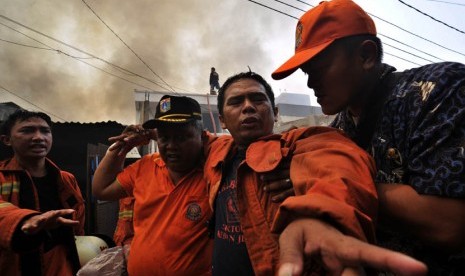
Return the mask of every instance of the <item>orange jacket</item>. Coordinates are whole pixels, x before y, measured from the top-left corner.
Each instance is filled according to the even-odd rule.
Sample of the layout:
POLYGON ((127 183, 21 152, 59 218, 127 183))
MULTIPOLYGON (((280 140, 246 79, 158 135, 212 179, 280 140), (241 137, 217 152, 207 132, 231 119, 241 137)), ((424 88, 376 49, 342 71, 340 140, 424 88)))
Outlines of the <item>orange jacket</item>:
MULTIPOLYGON (((22 254, 29 250, 35 250, 38 248, 24 248, 24 252, 12 251, 17 246, 12 243, 12 237, 22 220, 31 215, 40 213, 40 204, 36 189, 29 173, 22 169, 14 158, 12 159, 0 162, 0 267, 0 275, 21 275, 19 270, 20 266, 19 262, 21 253, 22 254), (27 182, 31 183, 34 191, 34 200, 35 210, 27 209, 22 209, 19 205, 19 196, 20 186, 27 182)), ((62 171, 50 160, 46 158, 46 163, 49 168, 58 172, 58 176, 57 183, 59 191, 58 192, 63 208, 68 208, 76 210, 73 216, 73 220, 77 220, 81 223, 73 229, 75 235, 84 235, 84 219, 85 211, 84 202, 77 182, 74 176, 68 172, 62 171)), ((42 275, 67 275, 70 271, 71 265, 67 256, 67 250, 64 246, 58 245, 44 254, 41 246, 39 249, 42 275)), ((70 240, 69 243, 74 245, 74 240, 70 240)), ((70 250, 75 251, 75 247, 70 250)))
MULTIPOLYGON (((321 217, 330 222, 344 233, 365 241, 374 242, 374 221, 378 207, 376 189, 372 178, 376 169, 372 158, 338 130, 325 127, 297 128, 285 134, 267 136, 250 145, 246 152, 246 157, 237 170, 237 197, 241 224, 251 262, 256 275, 273 275, 277 270, 279 254, 278 235, 293 218, 301 216, 321 217), (264 183, 259 180, 258 173, 273 171, 281 160, 292 154, 290 173, 296 196, 287 198, 282 204, 272 202, 270 194, 263 191, 264 183)), ((221 169, 234 145, 231 137, 221 137, 211 145, 210 153, 205 165, 204 173, 209 185, 210 203, 212 207, 221 182, 221 169)))

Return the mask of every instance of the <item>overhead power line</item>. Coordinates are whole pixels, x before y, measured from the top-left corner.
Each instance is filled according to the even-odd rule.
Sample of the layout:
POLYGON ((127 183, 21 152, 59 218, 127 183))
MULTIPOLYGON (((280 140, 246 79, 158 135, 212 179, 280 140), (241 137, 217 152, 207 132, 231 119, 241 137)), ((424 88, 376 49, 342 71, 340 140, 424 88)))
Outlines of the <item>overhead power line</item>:
POLYGON ((303 12, 306 12, 306 10, 304 10, 289 4, 281 1, 279 0, 274 0, 274 1, 282 4, 295 9, 303 12))
POLYGON ((425 58, 409 52, 395 46, 387 43, 385 42, 382 43, 385 45, 390 46, 390 47, 406 53, 418 58, 422 59, 428 62, 432 63, 435 61, 430 60, 425 58))
POLYGON ((281 11, 270 7, 252 0, 246 0, 253 3, 254 3, 258 5, 274 11, 282 14, 287 16, 298 20, 299 18, 296 17, 281 11))
POLYGON ((389 53, 387 53, 385 52, 386 55, 389 55, 405 61, 416 65, 419 66, 421 66, 421 64, 419 64, 410 60, 408 60, 399 56, 389 53))
POLYGON ((10 18, 0 14, 0 17, 5 19, 16 24, 33 32, 37 33, 50 39, 82 53, 99 60, 115 68, 117 68, 128 73, 148 81, 162 88, 162 89, 169 90, 161 84, 153 80, 139 74, 133 72, 129 70, 117 65, 110 62, 104 59, 87 52, 67 43, 64 42, 50 36, 34 29, 14 20, 10 18))
MULTIPOLYGON (((460 52, 444 46, 423 37, 407 30, 393 23, 367 12, 369 15, 380 20, 393 26, 409 34, 428 42, 446 50, 453 52, 460 55, 465 56, 465 54, 460 52)), ((260 3, 251 0, 247 0, 261 6, 275 11, 298 20, 300 18, 297 18, 293 16, 275 9, 260 3)), ((408 47, 416 50, 427 55, 438 59, 443 61, 444 60, 433 55, 423 51, 419 50, 416 48, 407 44, 399 42, 400 43, 408 47)), ((395 39, 386 35, 384 35, 380 33, 377 34, 388 38, 394 41, 398 42, 399 41, 395 39)), ((313 8, 315 6, 299 0, 295 0, 313 8)), ((279 2, 281 2, 277 0, 273 1, 279 2)), ((413 63, 411 64, 417 64, 415 63, 411 62, 413 63)))
MULTIPOLYGON (((254 3, 258 5, 269 9, 279 13, 283 14, 287 16, 298 20, 299 18, 293 16, 283 12, 270 7, 264 4, 256 2, 252 0, 246 0, 253 3, 254 3)), ((389 53, 385 51, 384 52, 385 54, 397 57, 398 58, 411 63, 415 65, 418 65, 418 63, 413 62, 403 58, 401 58, 395 55, 389 53)), ((399 49, 400 50, 406 52, 405 50, 399 49)), ((306 4, 310 6, 312 5, 305 3, 306 4)), ((279 2, 281 1, 273 0, 279 2)), ((304 3, 303 1, 302 3, 304 3)), ((411 54, 410 52, 409 54, 411 54)))
MULTIPOLYGON (((375 15, 368 13, 369 15, 378 19, 395 27, 405 32, 423 40, 435 45, 446 50, 453 52, 460 55, 465 56, 465 54, 441 45, 440 44, 428 39, 416 34, 401 27, 393 23, 383 19, 375 15)), ((386 36, 387 37, 391 39, 393 39, 392 37, 386 36)), ((383 35, 379 33, 378 33, 378 35, 383 35)))
MULTIPOLYGON (((112 76, 120 79, 129 83, 145 88, 149 90, 154 90, 141 84, 134 82, 112 73, 105 70, 94 65, 84 61, 85 58, 73 56, 60 50, 56 49, 53 48, 39 41, 34 39, 36 41, 46 46, 46 48, 44 47, 38 47, 24 44, 6 40, 2 39, 0 39, 0 41, 2 41, 16 45, 36 49, 53 51, 58 53, 63 54, 74 59, 103 72, 112 76)), ((19 95, 13 93, 2 87, 0 87, 14 95, 22 99, 35 106, 33 103, 24 98, 19 96, 19 95)), ((55 115, 54 116, 56 117, 60 119, 62 119, 61 118, 55 115)), ((47 113, 51 114, 50 112, 46 111, 47 113)), ((15 29, 11 28, 11 29, 16 31, 15 29)), ((44 109, 41 110, 45 111, 44 109)))
POLYGON ((465 4, 459 3, 450 2, 446 1, 434 0, 426 0, 429 1, 438 2, 448 4, 461 6, 465 6, 465 4))
MULTIPOLYGON (((103 72, 107 74, 122 80, 129 83, 139 86, 151 91, 154 91, 154 89, 148 87, 130 80, 124 78, 113 73, 107 71, 94 65, 84 61, 86 58, 76 57, 57 49, 55 49, 37 40, 34 40, 46 46, 48 48, 41 47, 37 47, 20 43, 10 41, 2 39, 0 39, 0 41, 2 41, 16 45, 26 47, 42 50, 45 50, 54 51, 58 53, 63 54, 85 64, 103 72)), ((172 94, 176 95, 180 95, 177 91, 172 91, 172 94)), ((174 87, 180 90, 184 90, 186 92, 191 92, 181 88, 173 86, 174 87)), ((22 98, 22 99, 32 104, 33 105, 30 101, 28 101, 24 98, 22 98)), ((201 107, 202 110, 207 110, 208 112, 208 109, 201 107)), ((44 111, 50 114, 52 113, 46 111, 42 109, 44 111)), ((126 73, 125 71, 121 71, 119 72, 126 73)), ((61 119, 60 117, 53 115, 56 117, 61 119)), ((20 96, 15 95, 15 96, 20 97, 20 96)), ((12 30, 16 30, 14 29, 12 28, 12 30)), ((0 86, 0 88, 4 88, 2 87, 0 86)), ((114 68, 117 69, 119 68, 114 68)), ((135 74, 130 74, 133 75, 135 74)))
MULTIPOLYGON (((84 61, 84 59, 89 59, 87 58, 77 57, 69 54, 60 50, 47 46, 47 48, 43 47, 38 47, 24 44, 10 41, 2 39, 0 39, 0 41, 2 41, 20 46, 37 49, 43 50, 47 50, 56 52, 60 54, 63 54, 86 64, 87 65, 92 67, 105 73, 125 81, 136 85, 145 88, 149 90, 154 90, 151 88, 149 88, 143 85, 123 78, 117 75, 107 71, 94 65, 84 61)), ((124 73, 126 72, 121 72, 124 73)))
MULTIPOLYGON (((377 35, 382 36, 394 41, 398 43, 408 47, 424 54, 437 59, 440 61, 445 61, 445 60, 433 55, 423 51, 419 49, 409 45, 400 41, 384 35, 380 34, 377 35)), ((385 44, 384 40, 383 43, 385 44)))
POLYGON ((54 49, 44 48, 46 47, 40 47, 29 45, 24 44, 3 39, 0 38, 0 42, 1 41, 13 44, 20 46, 32 48, 44 50, 55 51, 54 49))
MULTIPOLYGON (((409 34, 428 42, 446 50, 453 52, 460 55, 465 56, 465 54, 441 45, 440 44, 409 31, 389 21, 382 18, 371 13, 368 12, 366 13, 373 17, 384 22, 393 26, 409 34)), ((299 0, 295 0, 307 5, 308 6, 315 7, 312 5, 299 0)), ((396 40, 388 36, 384 35, 382 36, 384 36, 392 40, 396 40)), ((419 51, 426 54, 430 56, 433 56, 430 54, 426 53, 422 51, 419 51)), ((413 48, 413 47, 406 44, 403 44, 411 48, 413 48)), ((378 35, 382 35, 383 34, 378 33, 378 35)), ((434 0, 429 0, 432 1, 434 0)))
MULTIPOLYGON (((56 49, 26 34, 7 25, 0 22, 0 24, 14 31, 19 33, 36 42, 44 46, 45 47, 39 47, 20 43, 2 39, 0 41, 2 41, 16 45, 36 49, 52 51, 62 54, 77 60, 85 64, 103 72, 112 76, 120 79, 129 83, 131 83, 149 90, 154 90, 141 84, 128 80, 117 75, 107 71, 94 65, 84 61, 86 59, 93 59, 93 57, 77 57, 58 49, 56 49)), ((121 70, 117 68, 113 67, 119 71, 119 72, 133 76, 135 76, 134 72, 129 74, 126 70, 121 70)))
MULTIPOLYGON (((0 39, 0 41, 2 41, 20 46, 38 49, 43 50, 55 51, 59 53, 63 54, 69 57, 76 59, 76 60, 94 68, 107 74, 122 80, 129 83, 139 86, 151 91, 154 91, 154 89, 148 87, 130 80, 124 78, 113 73, 107 71, 94 65, 84 61, 85 58, 76 57, 64 52, 60 50, 54 49, 48 46, 47 45, 48 48, 41 47, 37 47, 28 45, 0 39)), ((175 87, 175 88, 186 91, 187 92, 191 92, 181 88, 175 87)), ((24 98, 22 98, 22 99, 32 104, 30 101, 28 101, 24 98)), ((180 94, 174 91, 173 92, 173 93, 178 95, 180 94)), ((51 114, 50 112, 46 111, 47 113, 51 114)), ((202 107, 202 109, 206 110, 206 109, 202 107)), ((21 97, 17 95, 16 95, 14 96, 21 97)), ((53 115, 58 118, 60 117, 53 115)), ((2 87, 0 86, 0 88, 4 88, 2 87)), ((41 109, 44 111, 46 110, 41 109)))
POLYGON ((0 84, 0 88, 13 95, 25 101, 33 106, 37 107, 37 108, 46 113, 59 119, 63 121, 68 121, 64 119, 42 108, 28 100, 23 97, 20 96, 13 92, 12 92, 1 85, 0 84))
POLYGON ((314 7, 315 7, 315 6, 300 0, 295 0, 295 1, 308 5, 306 6, 314 7))
MULTIPOLYGON (((69 54, 63 51, 52 47, 36 39, 31 37, 20 31, 10 27, 0 22, 0 24, 33 40, 40 44, 46 47, 38 47, 1 39, 0 40, 20 46, 44 50, 54 51, 58 53, 63 54, 67 56, 77 60, 85 64, 112 76, 127 82, 144 88, 150 90, 154 91, 154 89, 148 87, 138 83, 132 81, 107 71, 94 65, 84 61, 87 57, 77 57, 69 54)), ((115 69, 123 73, 133 76, 141 77, 141 76, 126 69, 113 64, 98 57, 88 54, 92 57, 89 58, 94 58, 112 66, 115 69)), ((79 51, 83 52, 83 51, 65 43, 48 36, 39 32, 39 33, 53 40, 63 44, 79 51)), ((13 22, 27 28, 29 27, 25 26, 18 22, 19 23, 13 22)), ((164 89, 167 89, 157 83, 154 83, 164 89)), ((176 91, 172 91, 173 94, 180 95, 176 91)), ((34 30, 29 28, 32 32, 38 32, 34 30)), ((190 92, 183 89, 177 88, 188 92, 190 92)), ((0 14, 0 17, 5 17, 0 14)), ((202 109, 206 110, 205 108, 201 107, 202 109)), ((87 54, 86 52, 83 53, 87 54)), ((141 78, 145 79, 144 77, 141 78)), ((55 117, 59 118, 58 116, 55 117)))
POLYGON ((175 92, 173 88, 160 76, 137 54, 115 31, 107 24, 106 23, 86 2, 87 1, 83 0, 82 1, 95 16, 112 32, 128 49, 144 64, 147 68, 165 84, 174 92, 175 92))
POLYGON ((442 24, 460 33, 465 34, 465 32, 444 22, 440 20, 439 20, 432 16, 420 10, 413 6, 408 4, 401 0, 398 0, 398 1, 412 9, 413 9, 418 12, 432 19, 437 22, 442 24))

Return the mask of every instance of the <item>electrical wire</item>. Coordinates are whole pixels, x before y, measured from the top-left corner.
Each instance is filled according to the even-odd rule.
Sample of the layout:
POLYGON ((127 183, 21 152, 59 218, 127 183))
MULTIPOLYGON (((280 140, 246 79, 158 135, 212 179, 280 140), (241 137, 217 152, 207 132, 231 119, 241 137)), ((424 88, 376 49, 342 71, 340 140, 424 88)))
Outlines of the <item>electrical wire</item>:
POLYGON ((429 1, 438 2, 448 4, 454 5, 465 6, 465 4, 450 2, 446 1, 434 0, 426 0, 429 1))
POLYGON ((401 0, 397 0, 406 6, 430 18, 435 21, 444 25, 460 33, 465 34, 465 32, 444 22, 440 20, 439 20, 432 16, 420 10, 413 6, 408 4, 401 0))
MULTIPOLYGON (((386 36, 378 33, 379 36, 382 36, 394 41, 398 43, 408 47, 424 54, 437 59, 440 61, 445 61, 445 60, 438 57, 430 54, 419 49, 404 43, 398 40, 394 39, 391 37, 386 36)), ((383 44, 385 43, 384 41, 383 44)))
POLYGON ((35 107, 36 107, 42 111, 63 121, 68 121, 64 119, 42 108, 28 100, 23 97, 20 96, 13 92, 12 92, 1 85, 0 84, 0 88, 13 95, 25 101, 35 107))
POLYGON ((306 12, 306 10, 301 9, 297 7, 291 5, 287 3, 283 2, 279 0, 274 0, 274 1, 282 4, 295 9, 303 12, 306 12))
POLYGON ((282 14, 287 16, 298 20, 299 18, 296 17, 281 11, 270 7, 252 0, 246 0, 253 3, 254 3, 258 5, 274 11, 282 14))
MULTIPOLYGON (((254 3, 258 5, 272 10, 278 12, 287 16, 298 20, 299 18, 293 16, 283 12, 270 7, 265 5, 261 3, 256 2, 252 0, 246 0, 253 3, 254 3)), ((418 63, 412 62, 408 60, 402 58, 402 60, 404 60, 411 63, 415 65, 418 65, 418 63)), ((385 51, 384 52, 385 54, 390 55, 397 57, 399 57, 385 51)), ((278 1, 276 0, 275 0, 273 1, 278 1)), ((403 51, 402 49, 401 51, 403 51)))
POLYGON ((414 62, 410 60, 408 60, 399 56, 389 53, 387 53, 385 52, 386 55, 389 55, 405 61, 413 64, 419 66, 421 66, 421 64, 414 62))
POLYGON ((169 90, 161 84, 153 80, 139 74, 133 72, 120 66, 114 64, 102 58, 96 56, 92 54, 80 49, 65 42, 59 40, 41 32, 34 29, 14 20, 1 14, 0 13, 0 18, 3 18, 22 27, 46 37, 56 42, 64 45, 70 48, 85 54, 89 56, 99 60, 115 68, 122 70, 140 78, 144 79, 158 86, 163 89, 168 90, 169 90))
MULTIPOLYGON (((2 23, 0 23, 0 24, 5 26, 11 29, 12 30, 17 32, 45 46, 46 48, 32 46, 14 42, 8 41, 1 39, 0 40, 18 45, 20 46, 34 48, 44 50, 56 51, 54 52, 60 53, 72 58, 84 63, 85 64, 103 72, 112 76, 120 79, 129 83, 145 88, 149 90, 154 91, 154 89, 145 86, 135 82, 128 80, 110 72, 84 61, 82 60, 87 58, 73 56, 67 53, 57 49, 55 49, 48 45, 17 30, 6 25, 2 23)), ((123 73, 124 73, 130 72, 132 76, 137 76, 137 74, 131 72, 130 71, 123 68, 123 70, 119 70, 120 67, 113 67, 123 73)), ((176 95, 180 94, 174 91, 172 92, 176 95)), ((108 63, 99 58, 96 58, 106 63, 108 63)), ((201 107, 205 110, 208 110, 203 107, 201 107)), ((91 57, 89 58, 93 58, 95 57, 91 57)))
POLYGON ((390 46, 390 47, 406 53, 418 58, 419 58, 431 63, 434 63, 434 61, 424 58, 415 54, 409 52, 397 47, 392 45, 385 42, 382 43, 385 45, 390 46))
MULTIPOLYGON (((453 52, 460 55, 465 56, 465 54, 449 48, 442 45, 433 41, 416 34, 401 27, 395 24, 381 18, 375 15, 368 13, 371 16, 378 19, 395 27, 409 34, 428 42, 446 50, 453 52)), ((391 39, 393 39, 387 36, 385 36, 391 39)))
MULTIPOLYGON (((411 32, 395 24, 388 21, 377 16, 367 12, 369 15, 380 20, 393 26, 401 30, 417 37, 423 40, 433 44, 442 48, 460 55, 465 56, 465 54, 462 53, 444 46, 418 35, 411 32)), ((281 13, 290 17, 297 19, 299 18, 297 18, 288 14, 279 11, 263 4, 250 0, 246 0, 248 1, 281 13)), ((438 59, 439 60, 444 61, 444 60, 426 52, 420 50, 414 47, 404 43, 400 42, 399 43, 416 50, 422 53, 427 55, 438 59)), ((386 37, 394 41, 399 42, 395 39, 386 35, 384 35, 380 33, 378 33, 378 35, 386 37)), ((302 1, 296 0, 297 1, 302 3, 308 6, 314 7, 313 5, 306 3, 302 1)), ((407 53, 408 54, 412 54, 408 52, 400 49, 398 50, 400 50, 407 53)), ((418 65, 418 64, 414 62, 410 62, 413 64, 418 65)), ((282 1, 274 0, 273 1, 280 2, 282 1)), ((427 60, 428 59, 422 58, 423 59, 427 60)), ((388 54, 389 56, 389 53, 385 53, 388 54)))
POLYGON ((118 34, 95 12, 85 0, 81 0, 95 16, 112 32, 128 49, 144 64, 147 68, 165 84, 171 89, 171 91, 175 92, 173 88, 160 76, 137 54, 118 34))
POLYGON ((306 6, 314 7, 315 7, 315 6, 300 0, 295 0, 295 1, 308 5, 306 6))
POLYGON ((25 47, 39 49, 44 50, 55 51, 54 49, 44 48, 45 47, 40 47, 29 45, 24 44, 20 43, 7 40, 3 39, 0 38, 0 42, 1 41, 8 43, 14 44, 19 46, 23 46, 25 47))

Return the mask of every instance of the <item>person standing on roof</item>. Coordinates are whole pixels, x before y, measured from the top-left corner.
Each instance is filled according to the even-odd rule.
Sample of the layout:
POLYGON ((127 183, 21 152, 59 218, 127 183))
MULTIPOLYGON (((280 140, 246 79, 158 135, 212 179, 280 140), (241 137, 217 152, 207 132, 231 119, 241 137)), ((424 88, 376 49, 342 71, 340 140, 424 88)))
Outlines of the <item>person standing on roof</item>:
POLYGON ((209 79, 210 88, 210 92, 216 92, 215 89, 220 89, 219 80, 219 76, 214 67, 212 67, 209 79))

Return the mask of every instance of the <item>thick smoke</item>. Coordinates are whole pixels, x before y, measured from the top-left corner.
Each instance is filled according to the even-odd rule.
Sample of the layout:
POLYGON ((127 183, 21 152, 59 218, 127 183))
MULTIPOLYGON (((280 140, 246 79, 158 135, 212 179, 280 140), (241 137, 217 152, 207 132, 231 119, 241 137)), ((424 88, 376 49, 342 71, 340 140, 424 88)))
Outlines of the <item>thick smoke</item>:
MULTIPOLYGON (((282 36, 292 38, 292 31, 296 21, 267 10, 248 1, 230 0, 177 0, 155 1, 151 0, 111 1, 86 0, 87 4, 104 20, 107 25, 143 59, 157 75, 150 71, 92 12, 82 1, 66 1, 56 0, 40 1, 30 0, 14 1, 1 0, 0 14, 42 33, 38 34, 4 18, 0 19, 0 39, 31 46, 35 48, 0 41, 1 72, 0 85, 53 115, 55 120, 63 121, 96 122, 112 120, 125 124, 135 123, 133 89, 144 90, 166 91, 170 89, 160 77, 178 92, 208 93, 208 75, 212 66, 216 67, 220 75, 220 82, 224 82, 227 77, 238 72, 248 70, 247 65, 268 79, 277 63, 273 61, 279 51, 271 46, 272 40, 282 36), (84 53, 90 54, 152 80, 148 81, 116 68, 84 53), (42 35, 48 35, 83 51, 78 51, 42 35), (33 37, 35 41, 15 31, 11 28, 33 37), (39 49, 48 47, 62 51, 39 49), (91 66, 105 69, 106 73, 91 66)), ((284 57, 290 55, 292 49, 285 49, 284 57)), ((18 103, 24 102, 19 98, 18 103)))

